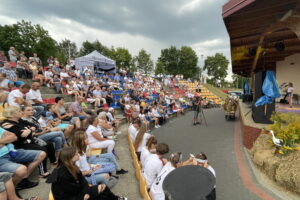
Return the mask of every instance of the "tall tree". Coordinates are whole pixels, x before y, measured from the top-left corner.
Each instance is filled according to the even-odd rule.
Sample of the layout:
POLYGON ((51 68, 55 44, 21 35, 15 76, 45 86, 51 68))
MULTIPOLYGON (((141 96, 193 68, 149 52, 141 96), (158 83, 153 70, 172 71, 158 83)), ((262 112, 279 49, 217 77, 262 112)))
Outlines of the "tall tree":
POLYGON ((165 67, 163 62, 162 62, 158 60, 156 63, 155 74, 155 75, 164 74, 166 73, 165 67))
POLYGON ((162 63, 166 72, 167 73, 173 75, 179 74, 179 64, 178 66, 179 61, 179 57, 180 51, 174 46, 169 47, 171 48, 163 49, 161 51, 161 55, 158 59, 159 62, 162 63))
POLYGON ((245 83, 249 81, 249 78, 241 76, 237 74, 233 74, 232 77, 233 81, 232 83, 232 87, 233 87, 237 88, 242 89, 244 84, 245 83))
POLYGON ((142 73, 146 74, 150 74, 153 70, 153 61, 151 59, 151 55, 147 53, 144 49, 141 49, 138 55, 137 57, 136 55, 136 61, 137 67, 142 73))
POLYGON ((0 39, 1 43, 0 45, 0 49, 7 51, 9 47, 13 46, 19 51, 24 51, 28 57, 32 56, 34 52, 39 54, 38 55, 45 64, 46 60, 49 55, 55 56, 58 50, 57 43, 49 34, 44 28, 37 24, 33 25, 29 22, 23 20, 14 24, 10 25, 0 26, 0 39))
POLYGON ((130 70, 131 63, 132 61, 132 57, 128 50, 124 48, 117 48, 116 50, 113 48, 110 49, 112 56, 111 58, 115 60, 116 62, 117 67, 120 68, 128 70, 130 70))
POLYGON ((110 49, 101 43, 97 40, 93 42, 92 43, 88 41, 83 42, 82 45, 82 46, 79 53, 80 56, 83 56, 90 53, 95 50, 97 50, 97 51, 105 56, 111 55, 110 54, 110 49))
POLYGON ((190 47, 186 46, 182 46, 179 53, 179 54, 178 73, 183 75, 185 79, 186 78, 199 78, 199 67, 197 67, 198 59, 198 58, 194 50, 190 47))
POLYGON ((210 76, 210 82, 215 85, 217 85, 217 83, 222 83, 224 82, 227 75, 227 71, 229 63, 228 59, 222 54, 221 53, 217 53, 213 56, 208 56, 205 62, 203 69, 208 71, 207 72, 208 76, 210 76))
POLYGON ((76 57, 78 52, 77 51, 77 47, 76 43, 71 41, 72 40, 66 39, 62 40, 58 45, 61 52, 62 51, 65 55, 65 57, 69 58, 69 54, 70 52, 70 57, 76 57))

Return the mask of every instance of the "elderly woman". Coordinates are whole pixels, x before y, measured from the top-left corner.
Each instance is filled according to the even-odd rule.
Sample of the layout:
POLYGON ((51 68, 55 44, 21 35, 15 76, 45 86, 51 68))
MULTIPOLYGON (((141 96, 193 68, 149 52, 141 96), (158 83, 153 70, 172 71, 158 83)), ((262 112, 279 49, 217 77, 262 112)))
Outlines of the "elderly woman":
POLYGON ((34 111, 33 107, 30 106, 26 106, 22 108, 23 114, 23 115, 22 119, 27 121, 31 123, 35 126, 36 130, 34 136, 36 136, 41 139, 45 141, 53 142, 55 147, 55 150, 57 154, 61 150, 64 145, 66 145, 66 141, 63 133, 60 128, 52 128, 48 126, 49 127, 41 127, 41 126, 37 119, 33 117, 34 113, 34 111))
POLYGON ((93 116, 88 119, 89 123, 89 125, 86 131, 86 132, 88 139, 89 146, 92 148, 107 148, 107 152, 110 153, 112 153, 113 149, 114 149, 115 143, 112 139, 106 138, 103 137, 102 132, 100 127, 99 129, 99 121, 100 121, 97 116, 93 116))
MULTIPOLYGON (((27 121, 22 119, 23 113, 18 106, 11 106, 4 109, 3 116, 7 119, 2 122, 2 127, 8 131, 12 132, 16 135, 18 139, 13 143, 16 149, 40 150, 45 152, 51 163, 55 163, 56 161, 54 146, 51 142, 43 142, 43 140, 38 140, 35 135, 36 133, 36 129, 35 125, 27 121)), ((40 176, 42 177, 46 177, 50 174, 47 171, 47 161, 46 157, 39 166, 40 176)))

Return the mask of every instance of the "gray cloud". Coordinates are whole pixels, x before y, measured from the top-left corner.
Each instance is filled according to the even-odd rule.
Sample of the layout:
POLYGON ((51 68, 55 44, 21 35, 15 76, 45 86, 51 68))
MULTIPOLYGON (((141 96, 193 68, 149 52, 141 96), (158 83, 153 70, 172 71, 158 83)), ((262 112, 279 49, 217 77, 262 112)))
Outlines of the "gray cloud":
POLYGON ((221 7, 228 0, 195 0, 187 2, 186 0, 113 0, 110 1, 92 0, 85 1, 81 0, 50 0, 46 1, 36 0, 1 0, 0 14, 14 18, 28 20, 37 19, 40 21, 46 21, 53 16, 60 18, 72 20, 90 27, 115 33, 127 33, 133 35, 140 35, 169 44, 180 45, 188 45, 218 38, 226 38, 227 34, 221 18, 221 7))

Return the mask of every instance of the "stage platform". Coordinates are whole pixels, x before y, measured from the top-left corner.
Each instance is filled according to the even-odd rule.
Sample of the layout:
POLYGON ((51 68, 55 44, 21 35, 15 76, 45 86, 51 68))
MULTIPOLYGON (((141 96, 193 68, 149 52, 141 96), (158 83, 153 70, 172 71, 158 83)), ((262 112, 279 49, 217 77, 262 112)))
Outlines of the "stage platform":
MULTIPOLYGON (((247 149, 251 149, 255 141, 260 134, 261 133, 261 129, 266 128, 271 124, 266 124, 256 123, 253 121, 252 116, 251 104, 243 103, 240 99, 239 104, 239 113, 242 131, 243 133, 243 143, 244 145, 247 149)), ((300 114, 300 105, 295 105, 291 108, 286 104, 282 104, 276 103, 276 107, 275 108, 276 112, 284 113, 293 112, 293 113, 300 114)))
POLYGON ((292 109, 291 107, 290 109, 289 105, 285 104, 276 104, 276 112, 284 113, 291 112, 295 113, 300 115, 300 105, 293 105, 292 109))

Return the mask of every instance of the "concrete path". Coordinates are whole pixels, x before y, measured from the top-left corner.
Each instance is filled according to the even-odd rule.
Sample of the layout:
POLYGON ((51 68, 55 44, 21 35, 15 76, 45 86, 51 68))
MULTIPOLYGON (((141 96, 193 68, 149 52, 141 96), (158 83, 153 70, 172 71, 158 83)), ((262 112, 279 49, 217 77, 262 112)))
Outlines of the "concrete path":
POLYGON ((240 134, 240 129, 235 128, 239 122, 230 121, 230 122, 226 121, 222 110, 217 108, 203 110, 204 112, 208 126, 202 125, 193 126, 192 123, 193 112, 189 112, 184 116, 171 119, 167 124, 152 132, 157 138, 159 142, 165 142, 169 144, 170 148, 170 152, 178 151, 183 153, 184 159, 188 158, 189 153, 198 154, 196 153, 204 152, 208 156, 209 162, 216 172, 217 180, 217 199, 222 200, 247 200, 270 199, 277 199, 274 194, 267 192, 256 182, 251 182, 254 180, 252 172, 247 168, 248 164, 244 154, 242 146, 236 146, 242 143, 234 140, 240 140, 240 137, 234 138, 234 127, 237 134, 240 134), (245 165, 240 169, 240 163, 242 159, 245 165), (252 192, 262 193, 264 195, 258 195, 252 192), (250 180, 246 177, 250 173, 250 180), (255 186, 255 191, 250 188, 255 186))

